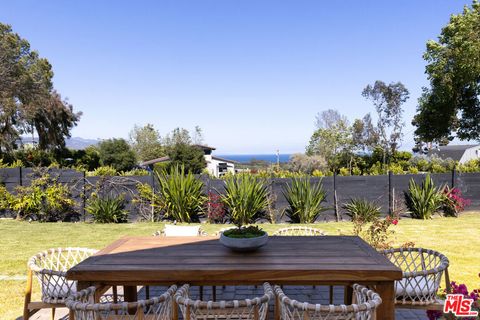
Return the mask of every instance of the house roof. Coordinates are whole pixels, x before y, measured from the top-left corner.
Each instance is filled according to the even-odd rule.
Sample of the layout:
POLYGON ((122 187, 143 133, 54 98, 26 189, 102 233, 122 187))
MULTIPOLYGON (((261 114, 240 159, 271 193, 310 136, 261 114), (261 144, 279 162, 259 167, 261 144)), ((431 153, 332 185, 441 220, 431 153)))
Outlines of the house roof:
POLYGON ((227 162, 231 163, 238 164, 239 162, 232 160, 227 159, 215 156, 212 156, 212 159, 219 161, 227 162))
POLYGON ((194 146, 198 147, 205 150, 217 150, 215 149, 217 148, 213 147, 206 145, 198 144, 194 144, 194 146))
POLYGON ((167 156, 163 156, 165 157, 162 157, 146 161, 143 162, 139 165, 144 166, 151 165, 157 163, 169 161, 171 159, 167 156))
POLYGON ((437 148, 431 149, 428 154, 430 156, 435 155, 439 157, 440 158, 445 159, 450 158, 456 161, 460 161, 460 160, 465 152, 467 150, 471 148, 479 146, 480 145, 448 145, 446 146, 440 146, 437 148))

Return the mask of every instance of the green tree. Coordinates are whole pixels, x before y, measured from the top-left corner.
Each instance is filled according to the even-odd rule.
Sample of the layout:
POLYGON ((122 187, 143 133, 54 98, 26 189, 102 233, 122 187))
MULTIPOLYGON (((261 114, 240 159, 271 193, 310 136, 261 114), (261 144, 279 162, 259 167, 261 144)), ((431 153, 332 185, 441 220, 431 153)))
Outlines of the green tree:
POLYGON ((417 127, 415 133, 417 141, 445 143, 453 139, 455 133, 460 140, 480 140, 480 7, 479 1, 474 1, 471 7, 465 6, 462 14, 452 15, 448 24, 443 28, 437 41, 432 40, 428 41, 426 51, 423 56, 427 63, 426 70, 431 87, 424 89, 417 108, 417 113, 411 123, 417 127))
POLYGON ((167 149, 175 145, 180 144, 184 144, 188 145, 192 144, 192 139, 190 135, 189 131, 183 128, 175 128, 171 133, 167 134, 163 140, 163 144, 167 149))
POLYGON ((135 125, 129 135, 132 148, 135 153, 138 160, 143 161, 151 160, 166 155, 160 139, 160 135, 157 131, 152 124, 148 124, 142 127, 135 125))
POLYGON ((399 147, 402 140, 402 130, 405 124, 402 119, 403 110, 402 105, 409 99, 409 92, 401 82, 392 83, 387 85, 382 81, 375 81, 374 85, 367 85, 361 94, 367 99, 371 100, 374 105, 378 115, 377 128, 380 143, 384 151, 383 162, 385 165, 388 154, 394 154, 399 147))
POLYGON ((370 113, 368 113, 361 119, 355 119, 355 120, 352 126, 352 142, 355 148, 359 151, 372 151, 379 143, 379 135, 376 127, 373 125, 370 113))
POLYGON ((352 137, 351 130, 347 118, 339 113, 335 110, 330 109, 316 115, 316 129, 311 138, 309 144, 306 149, 306 154, 310 156, 315 155, 319 155, 323 156, 333 170, 339 167, 339 161, 346 154, 351 154, 352 142, 352 137))
POLYGON ((65 144, 65 137, 70 137, 70 131, 79 120, 81 113, 73 113, 73 107, 54 90, 52 81, 53 75, 52 67, 47 59, 40 58, 37 52, 31 50, 28 42, 12 31, 11 26, 0 23, 0 150, 0 154, 10 153, 17 148, 16 142, 21 135, 36 132, 39 137, 39 148, 42 150, 63 148, 65 144))
POLYGON ((168 171, 173 170, 178 167, 183 167, 186 173, 200 174, 206 166, 206 163, 203 150, 196 146, 190 144, 182 143, 177 143, 170 146, 167 150, 170 161, 168 165, 168 171))
POLYGON ((125 139, 114 139, 103 140, 98 146, 100 162, 102 166, 110 166, 114 168, 118 171, 125 171, 130 170, 134 167, 136 163, 136 159, 135 154, 125 139))

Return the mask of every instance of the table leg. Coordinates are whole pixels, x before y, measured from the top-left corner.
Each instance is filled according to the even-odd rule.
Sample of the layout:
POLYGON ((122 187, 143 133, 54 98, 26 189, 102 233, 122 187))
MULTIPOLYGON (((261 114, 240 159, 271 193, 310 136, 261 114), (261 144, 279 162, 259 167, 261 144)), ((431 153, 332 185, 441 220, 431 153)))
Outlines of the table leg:
POLYGON ((178 320, 178 306, 175 299, 173 299, 172 302, 172 320, 178 320))
MULTIPOLYGON (((280 305, 280 301, 277 295, 275 295, 274 315, 274 320, 280 320, 281 316, 280 305)), ((267 313, 268 315, 268 312, 267 313)))
POLYGON ((352 304, 353 288, 351 287, 353 286, 348 285, 344 286, 344 304, 348 305, 352 304))
POLYGON ((392 281, 390 282, 384 282, 375 286, 376 292, 381 296, 382 302, 377 310, 377 319, 388 320, 395 320, 395 299, 394 282, 392 281))
MULTIPOLYGON (((137 295, 137 287, 135 286, 124 286, 124 296, 125 302, 135 302, 138 300, 137 295)), ((134 308, 130 309, 129 307, 129 313, 131 314, 135 314, 137 310, 134 308)))

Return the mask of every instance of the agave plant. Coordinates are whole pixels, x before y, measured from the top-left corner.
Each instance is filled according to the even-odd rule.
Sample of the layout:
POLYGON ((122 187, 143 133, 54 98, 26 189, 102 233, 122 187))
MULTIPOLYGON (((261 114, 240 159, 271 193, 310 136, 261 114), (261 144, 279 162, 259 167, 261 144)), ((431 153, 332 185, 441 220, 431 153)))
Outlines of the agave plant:
POLYGON ((371 222, 380 216, 381 210, 380 206, 379 206, 374 202, 369 201, 365 199, 360 199, 352 199, 347 203, 342 206, 346 210, 346 214, 351 217, 352 221, 357 220, 361 220, 364 222, 371 222))
POLYGON ((288 206, 284 212, 292 223, 314 223, 322 211, 323 212, 328 209, 322 206, 322 202, 324 202, 326 198, 326 193, 323 188, 321 181, 316 184, 312 184, 309 177, 302 178, 293 178, 292 181, 291 186, 287 185, 283 188, 283 193, 288 203, 288 206))
POLYGON ((163 211, 166 217, 177 221, 189 223, 199 221, 199 217, 203 212, 204 208, 204 204, 207 199, 203 192, 203 182, 195 178, 192 173, 185 173, 184 167, 175 166, 170 172, 164 171, 156 174, 160 185, 159 198, 160 207, 163 211))
POLYGON ((239 227, 252 223, 265 211, 268 206, 269 196, 268 187, 264 181, 251 175, 243 175, 240 177, 228 177, 225 181, 225 193, 222 197, 222 201, 225 205, 227 207, 230 220, 239 227))
POLYGON ((405 192, 405 196, 406 204, 410 212, 411 218, 424 219, 430 219, 435 212, 440 208, 443 202, 443 196, 441 191, 444 188, 436 188, 429 174, 422 183, 418 184, 412 179, 410 179, 408 192, 405 192))

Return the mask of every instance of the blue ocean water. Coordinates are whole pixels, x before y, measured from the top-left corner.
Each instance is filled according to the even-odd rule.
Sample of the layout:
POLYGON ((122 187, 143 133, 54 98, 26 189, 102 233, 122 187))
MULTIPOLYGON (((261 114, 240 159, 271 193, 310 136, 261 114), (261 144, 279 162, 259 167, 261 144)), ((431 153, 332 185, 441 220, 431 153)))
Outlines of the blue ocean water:
MULTIPOLYGON (((253 160, 260 160, 275 163, 277 162, 277 155, 275 154, 244 154, 240 155, 230 154, 225 154, 223 155, 217 155, 220 157, 227 159, 236 161, 242 163, 248 163, 252 161, 253 160)), ((280 154, 279 156, 279 160, 281 163, 288 162, 291 155, 292 154, 280 154)))

